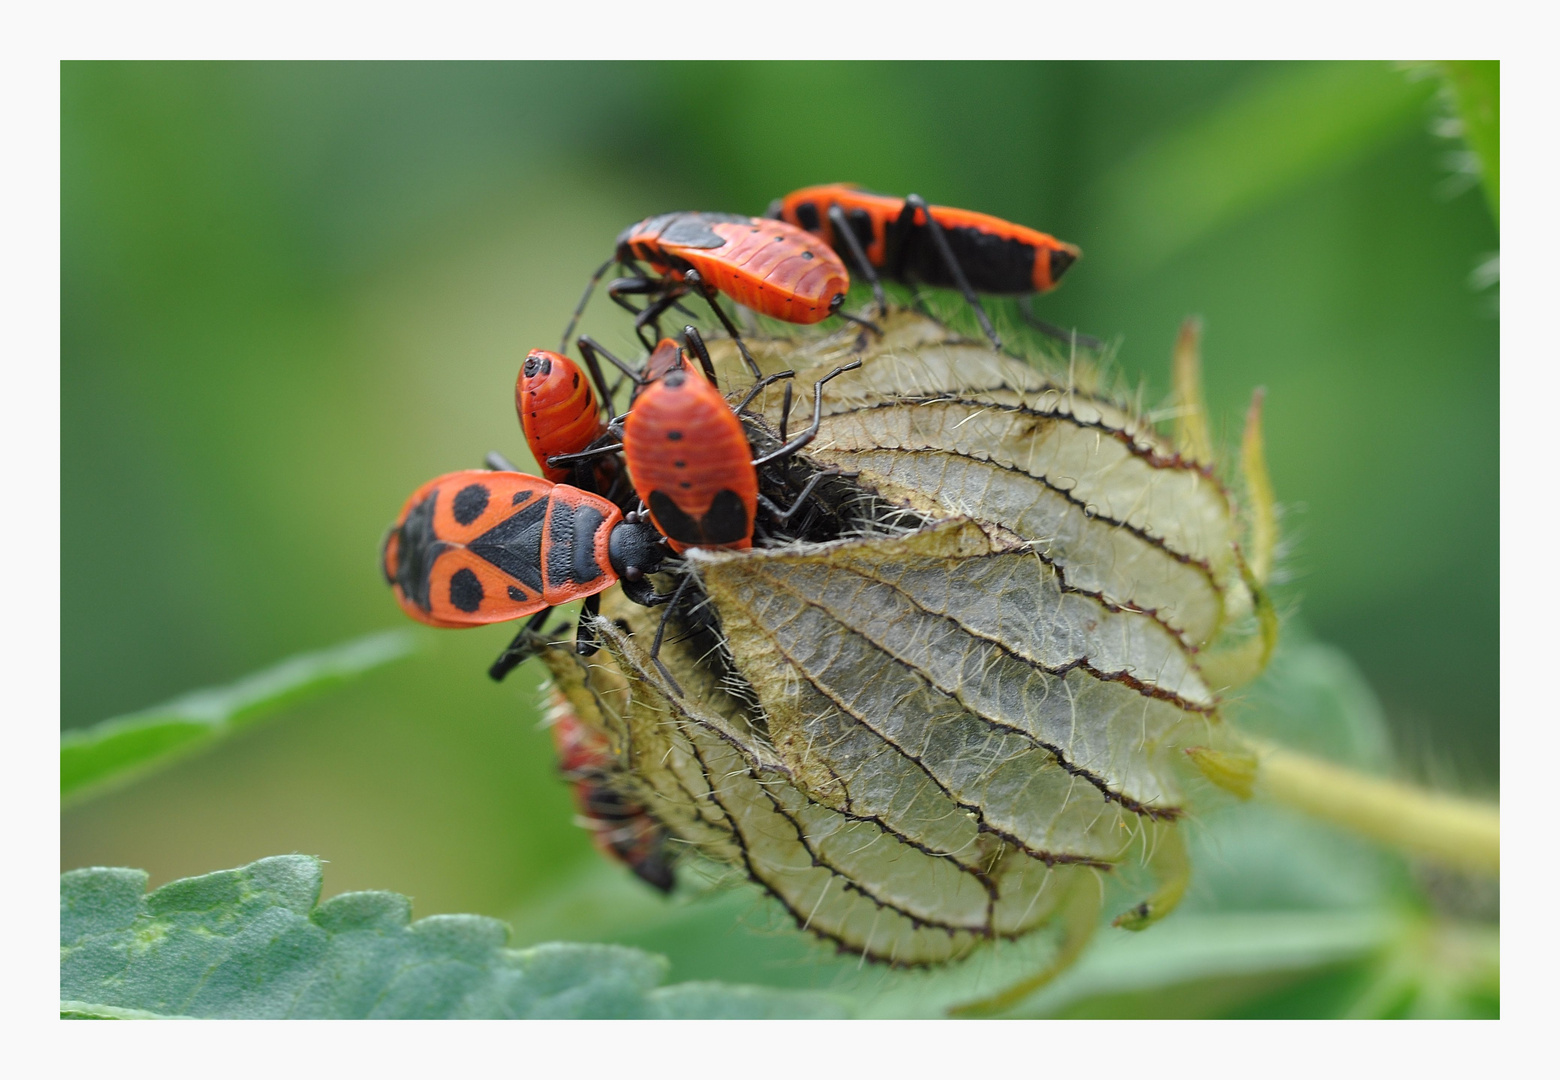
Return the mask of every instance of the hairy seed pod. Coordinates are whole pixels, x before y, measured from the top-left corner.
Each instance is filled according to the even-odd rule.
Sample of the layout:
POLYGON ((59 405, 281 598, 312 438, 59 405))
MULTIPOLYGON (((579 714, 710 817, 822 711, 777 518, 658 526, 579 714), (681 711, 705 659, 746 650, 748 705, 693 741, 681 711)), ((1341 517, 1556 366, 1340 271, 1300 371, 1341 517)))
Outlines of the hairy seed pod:
MULTIPOLYGON (((977 827, 930 791, 921 792, 921 804, 895 820, 841 810, 817 798, 750 719, 750 713, 692 648, 678 647, 661 652, 684 694, 677 694, 649 661, 645 645, 654 629, 656 614, 609 597, 603 605, 604 653, 588 663, 559 649, 546 654, 557 686, 572 699, 589 698, 580 716, 617 735, 630 750, 626 765, 635 797, 688 846, 710 860, 733 867, 770 893, 806 929, 846 951, 906 967, 959 960, 983 941, 1025 933, 1045 923, 1063 902, 1099 897, 1091 860, 1041 859, 977 827)), ((1139 833, 1109 838, 1117 850, 1144 842, 1139 833)))
MULTIPOLYGON (((623 752, 624 783, 686 848, 743 873, 773 895, 805 929, 847 950, 897 965, 931 965, 966 957, 981 943, 1055 923, 1081 945, 1099 910, 1099 874, 1148 862, 1159 888, 1116 921, 1136 930, 1164 915, 1184 890, 1187 870, 1176 824, 1185 807, 1176 772, 1186 747, 1218 743, 1220 693, 1258 671, 1272 645, 1272 613, 1241 549, 1246 527, 1205 457, 1185 455, 1077 365, 1062 379, 954 336, 931 319, 896 312, 860 355, 864 365, 825 385, 821 425, 805 467, 841 467, 878 517, 825 542, 777 542, 740 552, 690 550, 685 567, 704 597, 701 620, 667 636, 660 655, 673 686, 647 656, 660 613, 608 597, 597 625, 606 649, 588 665, 559 649, 545 656, 560 691, 623 752)), ((795 369, 804 412, 813 382, 846 357, 855 336, 747 342, 765 370, 795 369)), ((754 402, 750 432, 779 431, 781 395, 772 388, 754 402)), ((742 389, 735 350, 718 341, 712 348, 723 388, 742 389)))
MULTIPOLYGON (((1060 378, 952 334, 931 319, 901 311, 884 322, 884 335, 867 349, 862 367, 832 380, 825 390, 820 431, 808 454, 819 462, 857 472, 862 486, 927 516, 969 516, 990 533, 1028 546, 1065 573, 1070 585, 1112 604, 1151 613, 1180 636, 1216 689, 1245 683, 1260 670, 1273 639, 1271 612, 1242 550, 1248 528, 1260 530, 1268 518, 1257 512, 1249 524, 1238 516, 1230 494, 1205 455, 1184 454, 1140 415, 1104 391, 1092 366, 1074 361, 1060 378)), ((797 412, 810 411, 812 382, 837 363, 850 343, 827 339, 777 341, 754 338, 748 346, 764 371, 796 370, 797 412)), ((1190 345, 1179 346, 1178 373, 1178 410, 1201 417, 1194 328, 1190 345)), ((746 369, 729 343, 715 342, 711 348, 723 385, 741 386, 746 369)), ((778 424, 781 397, 772 387, 753 406, 771 425, 778 424)), ((1179 441, 1205 447, 1205 428, 1179 441)))

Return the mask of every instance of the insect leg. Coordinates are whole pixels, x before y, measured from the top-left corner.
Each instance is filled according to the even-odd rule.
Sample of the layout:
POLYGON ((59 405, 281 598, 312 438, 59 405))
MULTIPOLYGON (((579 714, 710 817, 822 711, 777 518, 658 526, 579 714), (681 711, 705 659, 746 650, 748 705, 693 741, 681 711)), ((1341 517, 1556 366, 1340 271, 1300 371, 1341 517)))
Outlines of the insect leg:
POLYGON ((587 337, 583 335, 577 342, 582 356, 586 364, 594 387, 598 396, 598 404, 608 417, 612 415, 614 389, 608 387, 598 360, 597 351, 606 354, 606 350, 587 337))
POLYGON ((927 228, 945 264, 967 303, 973 308, 980 324, 995 349, 1001 351, 1001 341, 956 258, 941 226, 932 214, 930 208, 918 194, 906 195, 905 204, 907 212, 918 210, 925 214, 927 228))
POLYGON ((856 266, 871 285, 880 317, 887 315, 886 298, 881 281, 875 269, 869 262, 865 252, 842 210, 836 202, 829 207, 828 215, 834 234, 843 241, 856 266))
MULTIPOLYGON (((586 335, 582 335, 577 342, 582 356, 592 373, 593 379, 600 374, 599 359, 603 357, 626 377, 634 382, 636 386, 642 386, 643 382, 638 373, 629 365, 618 358, 598 342, 586 335)), ((610 395, 604 403, 607 407, 610 416, 610 395)))
POLYGON ((1103 347, 1103 343, 1100 339, 1080 332, 1067 330, 1040 319, 1034 314, 1033 307, 1034 297, 1031 296, 1028 304, 1020 304, 1018 310, 1024 321, 1039 332, 1068 344, 1073 344, 1096 351, 1103 347))
POLYGON ((684 339, 689 348, 697 357, 705 374, 712 386, 718 386, 715 369, 702 337, 694 326, 688 324, 684 329, 684 339))
MULTIPOLYGON (((641 341, 648 348, 653 348, 653 344, 645 340, 642 327, 648 322, 652 323, 687 291, 680 283, 664 278, 651 277, 637 271, 633 276, 614 279, 608 286, 608 296, 621 307, 635 315, 635 330, 641 341), (626 297, 632 295, 657 296, 643 310, 633 305, 626 297)), ((659 328, 656 324, 655 329, 659 336, 659 328)))
POLYGON ((778 381, 794 378, 795 372, 789 369, 763 377, 758 380, 739 403, 733 407, 733 412, 740 412, 745 409, 756 396, 764 389, 778 381))
POLYGON ((656 342, 644 336, 644 326, 650 324, 656 340, 662 336, 658 320, 666 311, 677 305, 677 300, 683 294, 680 288, 668 293, 647 306, 643 311, 638 313, 635 320, 635 331, 641 342, 648 349, 653 350, 656 342))
POLYGON ((502 681, 512 670, 529 657, 536 655, 549 644, 538 634, 552 608, 543 608, 528 620, 488 670, 489 677, 496 681, 502 681))
POLYGON ((614 433, 609 429, 608 433, 596 441, 602 445, 594 444, 586 449, 575 453, 549 456, 546 461, 547 466, 553 468, 561 468, 565 466, 619 452, 623 449, 621 432, 614 433), (602 443, 603 439, 615 439, 620 441, 602 443))
POLYGON ((849 364, 837 367, 815 383, 814 396, 814 414, 812 422, 809 427, 779 449, 753 461, 753 466, 758 467, 794 453, 813 439, 817 434, 821 426, 821 389, 824 384, 842 373, 862 367, 862 361, 857 360, 849 364))
POLYGON ((858 353, 864 350, 867 343, 866 331, 870 331, 881 338, 883 334, 882 328, 872 321, 845 312, 836 308, 833 313, 848 322, 863 327, 863 333, 859 334, 856 342, 851 352, 858 353))
POLYGON ((585 599, 577 624, 575 648, 576 653, 581 656, 590 656, 600 650, 600 642, 593 621, 600 611, 601 593, 595 593, 585 599))
POLYGON ((690 573, 681 578, 669 601, 657 628, 648 657, 679 697, 685 696, 680 686, 659 658, 659 653, 667 626, 692 578, 690 573))
POLYGON ((777 524, 785 524, 804 506, 808 498, 819 483, 826 478, 843 474, 838 467, 818 471, 811 477, 788 509, 782 511, 777 505, 761 493, 757 496, 759 503, 772 517, 777 524))
POLYGON ((494 471, 519 472, 518 467, 497 451, 490 451, 485 457, 484 463, 486 468, 494 471))
POLYGON ((642 577, 636 580, 620 579, 619 583, 626 597, 632 602, 640 606, 649 607, 658 606, 667 602, 675 594, 662 594, 655 592, 653 584, 646 578, 642 577))
POLYGON ((714 289, 706 284, 697 270, 688 270, 684 277, 684 281, 694 286, 699 293, 703 295, 726 330, 735 342, 745 362, 756 379, 764 375, 749 351, 738 329, 717 302, 714 289))

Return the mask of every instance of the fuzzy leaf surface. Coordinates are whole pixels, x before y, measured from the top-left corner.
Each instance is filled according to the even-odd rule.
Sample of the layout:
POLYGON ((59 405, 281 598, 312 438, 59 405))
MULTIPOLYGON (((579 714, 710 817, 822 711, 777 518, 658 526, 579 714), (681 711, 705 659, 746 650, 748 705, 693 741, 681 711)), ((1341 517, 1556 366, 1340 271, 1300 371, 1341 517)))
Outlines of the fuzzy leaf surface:
POLYGON ((1499 91, 1500 69, 1499 61, 1486 60, 1482 61, 1444 61, 1441 66, 1448 86, 1451 90, 1463 128, 1463 137, 1480 162, 1480 177, 1493 214, 1499 221, 1499 91))
POLYGON ((473 915, 436 915, 413 921, 408 897, 381 891, 345 893, 318 904, 322 878, 319 859, 292 854, 263 859, 241 868, 175 881, 147 894, 145 872, 119 868, 89 868, 66 873, 61 880, 61 1015, 72 1018, 642 1018, 646 1019, 820 1017, 843 1016, 844 1008, 829 996, 703 982, 661 987, 670 964, 661 957, 623 946, 551 943, 520 950, 506 948, 510 928, 499 920, 473 915))

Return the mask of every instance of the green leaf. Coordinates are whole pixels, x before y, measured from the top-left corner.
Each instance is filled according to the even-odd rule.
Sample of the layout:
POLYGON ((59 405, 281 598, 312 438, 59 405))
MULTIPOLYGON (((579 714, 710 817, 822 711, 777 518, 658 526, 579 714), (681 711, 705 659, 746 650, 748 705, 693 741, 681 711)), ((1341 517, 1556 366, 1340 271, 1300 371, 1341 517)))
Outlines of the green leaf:
POLYGON ((1444 61, 1439 66, 1461 123, 1463 139, 1479 161, 1481 181, 1495 221, 1499 223, 1499 60, 1480 61, 1444 61))
POLYGON ((60 1005, 60 1019, 92 1020, 167 1019, 191 1019, 190 1017, 165 1015, 136 1009, 129 1009, 83 1002, 61 1000, 60 1005))
POLYGON ((198 690, 145 710, 105 720, 87 729, 63 733, 61 741, 61 800, 71 801, 98 793, 206 747, 253 722, 301 700, 343 684, 372 669, 411 654, 416 642, 409 630, 392 630, 364 636, 323 650, 297 655, 227 686, 198 690))
POLYGON ((95 867, 69 872, 61 878, 61 1016, 73 1018, 704 1018, 839 1017, 846 1012, 840 1002, 826 996, 712 983, 659 986, 670 965, 664 958, 623 946, 553 943, 520 950, 505 948, 510 928, 499 920, 473 915, 435 915, 412 922, 410 899, 392 892, 349 892, 318 904, 322 880, 320 860, 295 854, 263 859, 244 867, 172 882, 146 895, 144 871, 95 867))
POLYGON ((1131 992, 1164 994, 1177 986, 1214 979, 1231 980, 1309 971, 1325 965, 1358 959, 1382 947, 1397 929, 1397 921, 1384 912, 1255 912, 1197 916, 1173 916, 1151 933, 1103 935, 1077 966, 1025 1003, 1025 1015, 1054 1015, 1075 1010, 1086 1000, 1131 992))
POLYGON ((1363 153, 1419 120, 1428 90, 1383 63, 1341 62, 1287 66, 1259 75, 1225 103, 1167 135, 1107 176, 1099 192, 1108 233, 1093 243, 1091 252, 1106 257, 1125 274, 1152 270, 1204 236, 1278 198, 1324 172, 1363 153))
POLYGON ((1395 766, 1391 737, 1382 708, 1367 680, 1352 659, 1339 648, 1314 639, 1300 620, 1290 620, 1284 627, 1281 643, 1264 675, 1240 694, 1225 711, 1226 719, 1246 733, 1279 742, 1289 748, 1366 771, 1387 773, 1395 766))

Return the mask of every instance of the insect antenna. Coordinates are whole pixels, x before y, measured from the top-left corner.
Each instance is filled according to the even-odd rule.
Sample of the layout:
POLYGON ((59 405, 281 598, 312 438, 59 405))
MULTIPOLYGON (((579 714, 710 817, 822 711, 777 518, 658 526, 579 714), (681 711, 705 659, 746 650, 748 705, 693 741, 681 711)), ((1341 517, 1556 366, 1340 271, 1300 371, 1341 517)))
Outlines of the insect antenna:
POLYGON ((616 254, 602 264, 594 273, 590 279, 577 305, 563 334, 559 352, 566 353, 568 348, 568 343, 596 286, 609 268, 617 261, 616 254))

